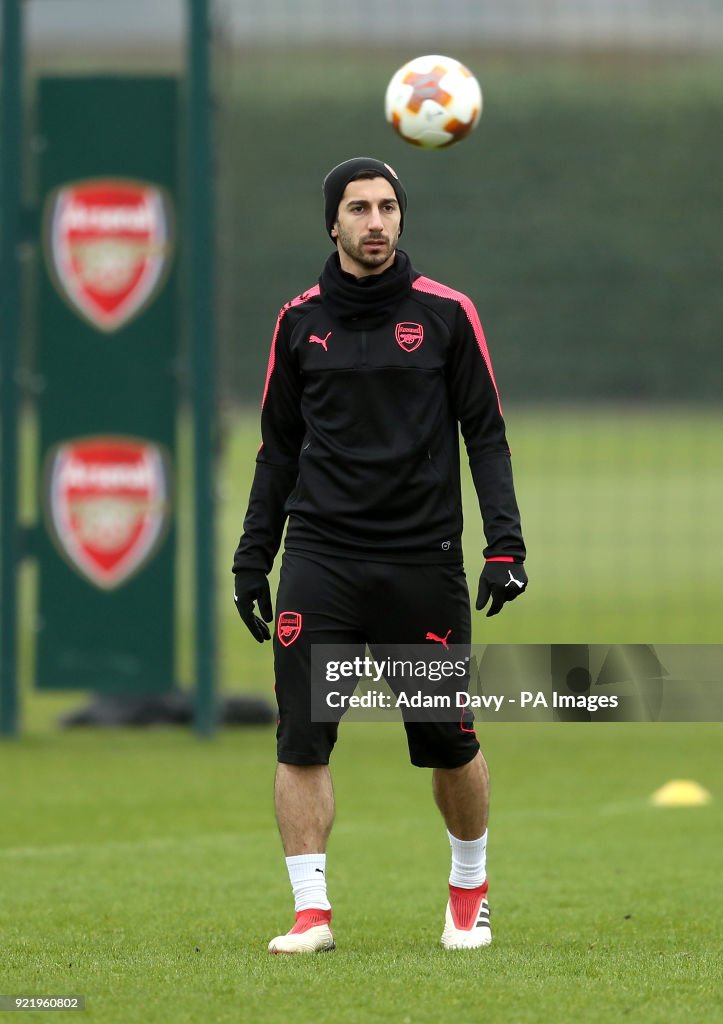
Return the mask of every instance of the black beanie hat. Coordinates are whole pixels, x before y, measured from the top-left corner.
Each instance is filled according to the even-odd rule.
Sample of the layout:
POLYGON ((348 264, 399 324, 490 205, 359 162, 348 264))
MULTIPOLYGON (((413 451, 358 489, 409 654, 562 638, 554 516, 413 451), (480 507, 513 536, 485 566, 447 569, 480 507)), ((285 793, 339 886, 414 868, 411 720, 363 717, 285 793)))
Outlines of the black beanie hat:
POLYGON ((323 180, 323 190, 325 205, 325 222, 329 236, 337 219, 338 209, 342 196, 348 184, 364 172, 373 172, 375 176, 383 177, 392 185, 399 204, 401 216, 400 225, 400 235, 403 228, 407 199, 406 193, 396 173, 391 166, 373 158, 357 157, 344 161, 333 168, 323 180))

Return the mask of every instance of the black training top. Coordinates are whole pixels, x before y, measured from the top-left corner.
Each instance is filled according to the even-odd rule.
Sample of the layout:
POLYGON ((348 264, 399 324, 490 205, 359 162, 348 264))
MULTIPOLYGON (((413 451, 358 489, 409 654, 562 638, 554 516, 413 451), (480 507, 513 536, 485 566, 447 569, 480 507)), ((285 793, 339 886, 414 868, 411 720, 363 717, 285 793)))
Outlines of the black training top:
POLYGON ((262 440, 242 536, 234 560, 234 570, 253 567, 270 572, 288 516, 286 549, 374 560, 404 562, 462 562, 459 423, 479 501, 487 542, 484 557, 510 557, 523 562, 525 553, 502 414, 491 362, 477 311, 468 297, 415 272, 406 254, 398 250, 395 262, 385 273, 357 279, 341 270, 337 253, 330 257, 317 284, 285 305, 280 312, 272 342, 261 416, 262 440))

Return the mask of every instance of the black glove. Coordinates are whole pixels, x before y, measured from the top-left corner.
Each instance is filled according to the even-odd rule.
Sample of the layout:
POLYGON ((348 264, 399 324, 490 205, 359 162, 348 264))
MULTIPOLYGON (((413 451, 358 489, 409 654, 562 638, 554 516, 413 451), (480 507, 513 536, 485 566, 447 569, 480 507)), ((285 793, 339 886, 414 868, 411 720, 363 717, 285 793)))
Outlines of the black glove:
POLYGON ((239 615, 255 639, 260 643, 270 639, 270 633, 266 623, 273 621, 273 614, 269 584, 266 576, 261 569, 241 569, 235 573, 234 598, 239 615), (258 602, 258 608, 262 618, 254 614, 254 602, 258 602))
POLYGON ((478 592, 475 608, 479 611, 485 607, 491 595, 492 601, 486 617, 490 617, 499 613, 505 603, 514 599, 522 593, 527 588, 528 578, 522 563, 514 562, 487 561, 480 576, 478 592))

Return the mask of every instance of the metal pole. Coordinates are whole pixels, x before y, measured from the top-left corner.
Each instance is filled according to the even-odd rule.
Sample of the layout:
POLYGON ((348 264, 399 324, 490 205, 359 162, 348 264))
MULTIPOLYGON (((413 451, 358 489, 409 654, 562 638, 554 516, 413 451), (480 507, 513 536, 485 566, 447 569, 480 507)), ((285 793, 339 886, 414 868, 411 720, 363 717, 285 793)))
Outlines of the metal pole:
POLYGON ((196 648, 194 722, 196 732, 203 737, 212 735, 216 727, 215 677, 216 673, 214 444, 215 432, 213 289, 213 204, 211 151, 210 32, 208 0, 189 0, 188 37, 188 122, 187 135, 188 173, 186 181, 188 218, 188 258, 186 264, 190 306, 191 383, 193 414, 193 449, 195 512, 195 600, 196 648))
POLYGON ((20 334, 20 279, 18 259, 21 192, 22 138, 22 43, 21 0, 4 0, 2 20, 2 51, 3 81, 0 114, 0 433, 2 447, 2 473, 0 488, 0 737, 14 737, 18 729, 17 660, 17 555, 16 544, 18 525, 18 393, 16 377, 20 334))

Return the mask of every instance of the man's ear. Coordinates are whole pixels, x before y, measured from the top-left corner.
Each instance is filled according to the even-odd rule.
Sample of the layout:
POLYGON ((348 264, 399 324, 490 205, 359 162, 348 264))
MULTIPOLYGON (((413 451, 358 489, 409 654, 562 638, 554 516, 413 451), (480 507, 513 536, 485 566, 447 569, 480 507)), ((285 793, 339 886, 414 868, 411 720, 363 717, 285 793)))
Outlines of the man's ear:
POLYGON ((336 226, 333 226, 331 230, 331 237, 335 240, 338 236, 338 232, 336 226))

